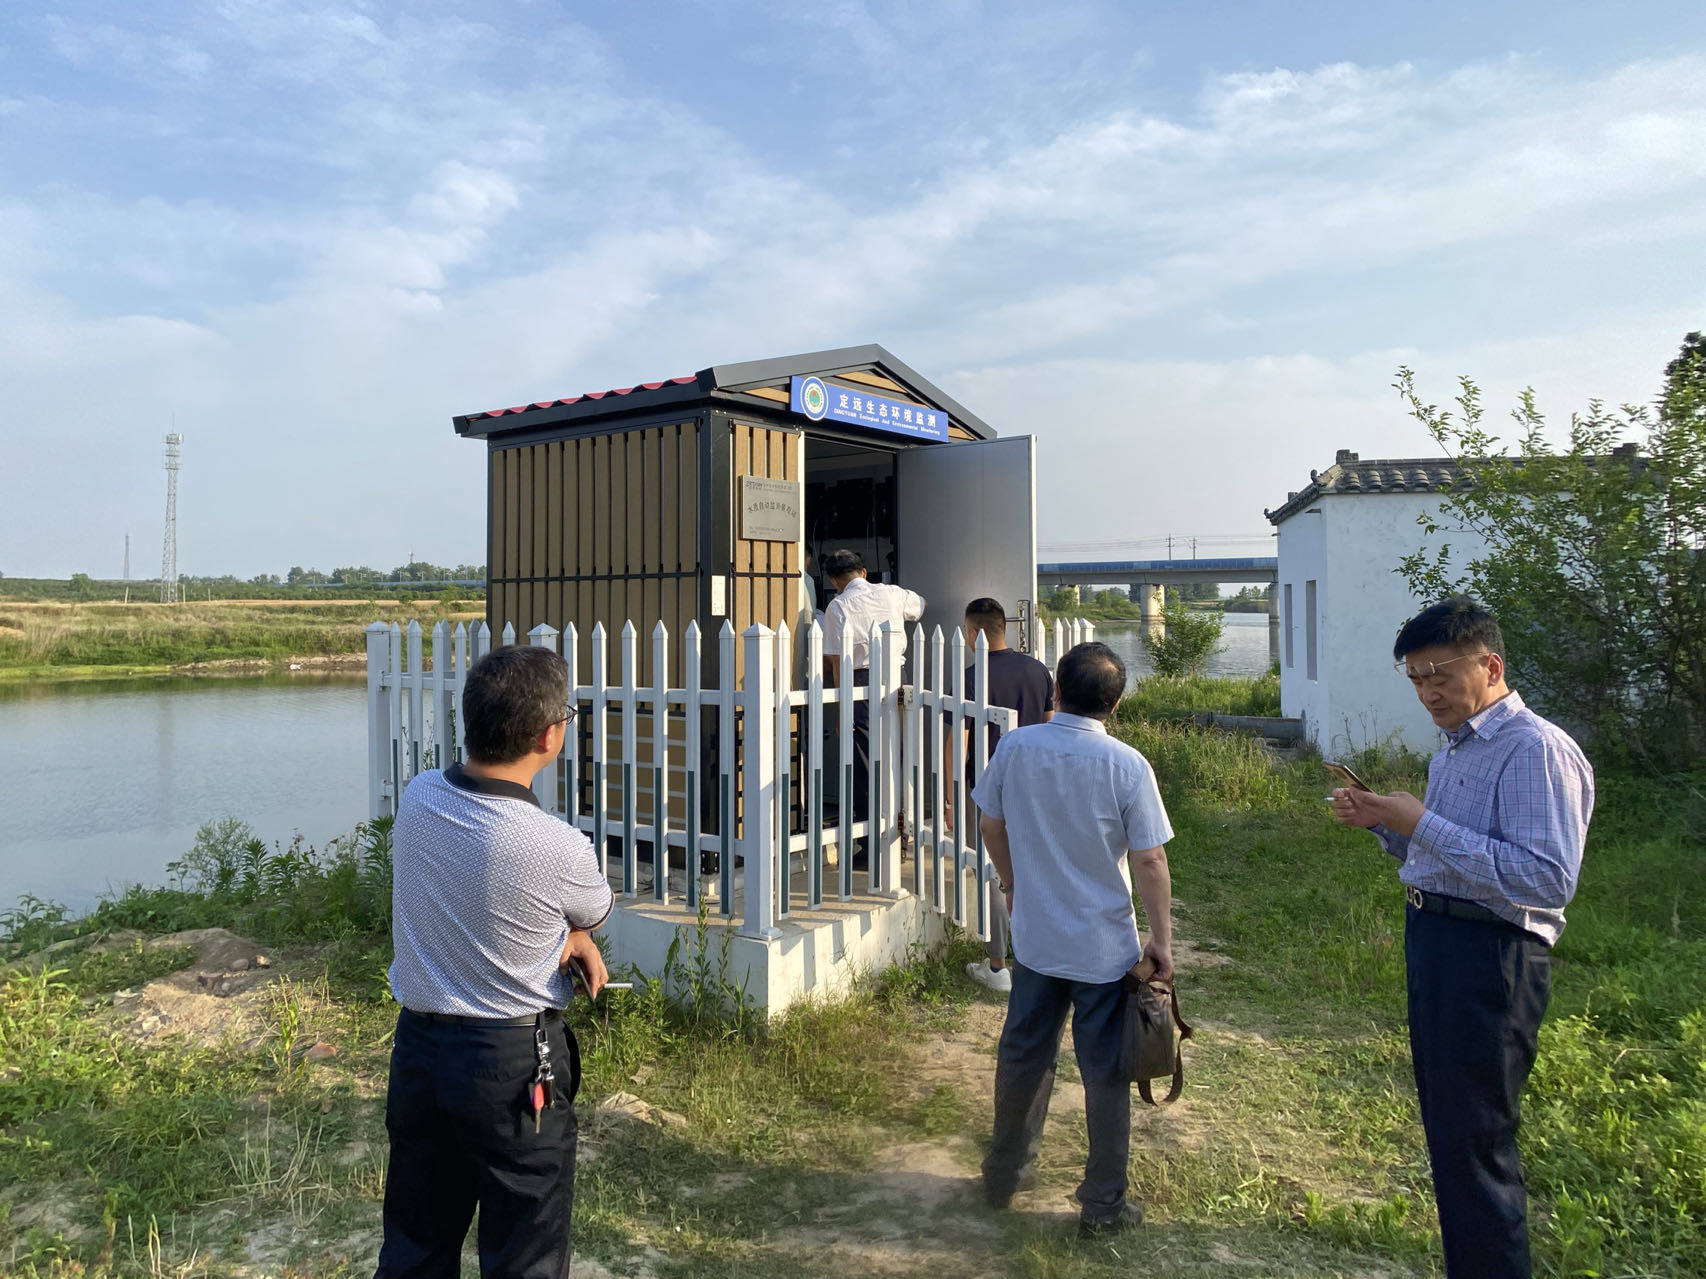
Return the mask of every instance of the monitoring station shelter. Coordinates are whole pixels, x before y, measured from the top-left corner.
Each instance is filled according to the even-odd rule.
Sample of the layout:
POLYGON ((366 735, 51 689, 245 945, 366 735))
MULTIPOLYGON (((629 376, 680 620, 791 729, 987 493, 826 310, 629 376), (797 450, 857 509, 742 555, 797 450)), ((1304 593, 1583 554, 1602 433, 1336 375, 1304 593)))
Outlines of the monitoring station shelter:
MULTIPOLYGON (((946 918, 983 933, 992 868, 962 798, 964 752, 944 750, 946 740, 986 740, 978 725, 1011 724, 1011 713, 970 695, 960 624, 970 599, 992 595, 1008 607, 1010 646, 1036 647, 1035 437, 998 438, 984 422, 879 345, 710 367, 694 375, 455 417, 455 430, 488 446, 488 619, 473 654, 505 638, 558 647, 571 664, 579 713, 563 757, 534 784, 544 807, 587 831, 621 894, 608 929, 614 960, 655 974, 702 904, 733 934, 732 962, 756 1003, 771 1009, 839 986, 943 935, 946 918), (843 664, 839 687, 826 684, 811 622, 832 596, 821 557, 844 547, 861 553, 871 578, 906 585, 928 601, 920 630, 879 639, 867 687, 843 664), (869 820, 854 817, 854 706, 869 706, 869 820)), ((422 670, 420 629, 369 628, 373 811, 383 815, 414 770, 457 756, 452 707, 468 659, 463 638, 441 622, 432 635, 432 674, 422 670)))
POLYGON ((613 635, 630 620, 644 639, 660 619, 675 637, 694 619, 708 636, 729 620, 738 635, 754 623, 794 630, 831 596, 819 566, 822 553, 846 547, 862 553, 872 579, 904 584, 927 599, 926 629, 956 627, 967 600, 992 594, 1010 609, 1010 644, 1028 647, 1026 620, 1035 598, 1034 436, 999 439, 985 423, 877 344, 706 368, 694 375, 455 417, 456 432, 488 446, 488 621, 494 631, 511 622, 521 636, 541 622, 587 635, 598 621, 613 635))

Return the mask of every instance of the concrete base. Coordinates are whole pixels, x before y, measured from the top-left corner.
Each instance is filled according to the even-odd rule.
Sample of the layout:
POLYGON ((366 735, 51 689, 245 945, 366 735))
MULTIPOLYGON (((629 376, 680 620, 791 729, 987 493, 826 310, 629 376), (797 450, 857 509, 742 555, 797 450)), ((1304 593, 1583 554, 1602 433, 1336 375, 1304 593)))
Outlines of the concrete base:
MULTIPOLYGON (((793 894, 791 915, 778 920, 776 936, 762 939, 744 935, 711 904, 706 945, 714 979, 743 989, 750 1007, 769 1015, 813 998, 834 998, 846 993, 855 979, 905 961, 916 946, 933 949, 948 937, 948 918, 918 898, 857 895, 843 902, 827 892, 823 907, 807 910, 804 891, 793 894)), ((611 967, 632 965, 647 976, 663 976, 670 946, 679 937, 678 972, 689 970, 697 940, 698 916, 679 901, 661 907, 647 896, 619 898, 603 930, 611 967)), ((911 882, 909 862, 901 882, 911 882)), ((738 920, 741 904, 737 897, 734 916, 738 920)), ((855 875, 856 884, 866 879, 862 872, 855 875)))

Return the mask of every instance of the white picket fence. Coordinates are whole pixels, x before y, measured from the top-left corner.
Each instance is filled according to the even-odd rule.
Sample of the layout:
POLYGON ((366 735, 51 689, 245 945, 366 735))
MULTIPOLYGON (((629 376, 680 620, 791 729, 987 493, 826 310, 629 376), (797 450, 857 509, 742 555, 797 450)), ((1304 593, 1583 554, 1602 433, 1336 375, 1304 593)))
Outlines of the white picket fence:
MULTIPOLYGON (((991 869, 966 799, 970 783, 966 742, 976 771, 987 762, 987 726, 1012 727, 1016 713, 966 695, 967 667, 978 668, 977 689, 986 690, 987 644, 914 627, 905 681, 900 632, 885 625, 874 639, 869 685, 856 685, 850 664, 841 663, 839 687, 826 685, 818 624, 805 634, 805 687, 793 687, 793 636, 757 625, 738 636, 726 621, 717 638, 719 680, 705 684, 701 632, 694 622, 682 638, 684 687, 668 687, 670 636, 660 622, 650 637, 648 683, 631 621, 617 639, 614 668, 602 623, 587 639, 540 624, 526 641, 561 653, 574 676, 591 675, 571 693, 578 711, 562 756, 533 783, 541 805, 586 833, 623 897, 667 905, 673 898, 668 852, 676 852, 684 866, 679 896, 691 911, 709 894, 717 912, 750 936, 771 936, 792 912, 822 908, 826 892, 843 901, 853 898, 859 875, 870 895, 917 895, 978 936, 987 936, 991 869), (869 705, 870 820, 853 821, 854 739, 853 706, 869 705), (866 869, 856 871, 850 851, 861 841, 867 846, 866 869)), ((438 622, 432 629, 428 664, 418 621, 375 624, 367 628, 370 815, 390 816, 410 777, 461 758, 460 697, 467 670, 492 646, 490 629, 438 622)), ((1031 651, 1051 666, 1070 646, 1094 637, 1092 623, 1060 621, 1037 627, 1031 651)), ((514 627, 506 624, 500 642, 515 643, 514 627)))

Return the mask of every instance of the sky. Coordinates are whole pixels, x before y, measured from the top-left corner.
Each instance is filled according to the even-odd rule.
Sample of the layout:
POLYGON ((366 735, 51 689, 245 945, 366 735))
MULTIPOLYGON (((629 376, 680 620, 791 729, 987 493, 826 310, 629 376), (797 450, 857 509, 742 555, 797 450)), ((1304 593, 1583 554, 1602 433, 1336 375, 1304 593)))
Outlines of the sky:
POLYGON ((289 566, 479 562, 484 546, 483 446, 454 436, 452 415, 688 373, 711 365, 877 341, 1005 434, 1038 436, 1038 531, 1045 558, 1172 535, 1227 553, 1264 553, 1269 509, 1346 447, 1368 456, 1426 456, 1436 450, 1390 389, 1398 365, 1412 366, 1428 399, 1449 400, 1459 373, 1476 377, 1495 413, 1529 385, 1558 424, 1589 401, 1650 402, 1684 334, 1706 322, 1706 5, 1693 2, 1338 4, 683 1, 297 4, 284 0, 75 1, 0 10, 0 573, 118 577, 129 532, 134 576, 157 575, 165 487, 161 437, 183 432, 178 561, 185 574, 283 573, 289 566))

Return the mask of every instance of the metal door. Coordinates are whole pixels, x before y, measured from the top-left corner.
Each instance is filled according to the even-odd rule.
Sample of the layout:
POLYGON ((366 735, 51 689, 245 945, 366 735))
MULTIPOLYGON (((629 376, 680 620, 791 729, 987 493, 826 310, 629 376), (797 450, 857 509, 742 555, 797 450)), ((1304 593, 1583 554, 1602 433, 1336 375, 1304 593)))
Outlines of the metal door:
POLYGON ((1035 520, 1035 436, 1017 436, 985 441, 914 447, 900 452, 897 461, 897 561, 901 584, 922 594, 927 604, 924 620, 926 636, 938 625, 947 637, 963 622, 965 606, 974 598, 992 596, 1005 607, 1009 620, 1007 642, 1014 648, 1023 647, 1017 622, 1021 604, 1034 609, 1037 558, 1035 520))

